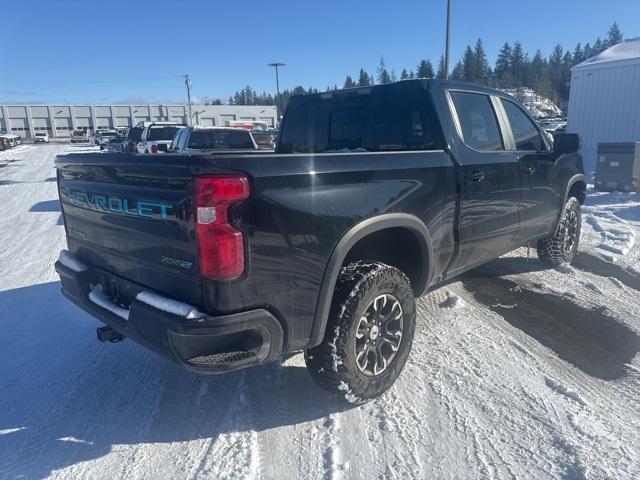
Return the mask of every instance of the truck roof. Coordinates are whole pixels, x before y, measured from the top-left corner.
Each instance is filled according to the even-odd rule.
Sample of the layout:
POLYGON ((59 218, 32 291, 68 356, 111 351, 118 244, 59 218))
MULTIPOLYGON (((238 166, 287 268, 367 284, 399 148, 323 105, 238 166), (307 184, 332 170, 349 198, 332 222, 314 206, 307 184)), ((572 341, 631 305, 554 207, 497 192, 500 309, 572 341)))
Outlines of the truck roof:
POLYGON ((353 95, 374 93, 379 94, 394 91, 413 90, 420 88, 426 90, 430 84, 435 84, 447 88, 456 88, 487 93, 494 95, 512 98, 509 94, 497 89, 477 84, 457 81, 438 79, 419 78, 413 79, 402 80, 386 84, 350 88, 311 94, 298 94, 291 97, 291 101, 299 102, 312 101, 318 98, 326 99, 330 98, 353 95))

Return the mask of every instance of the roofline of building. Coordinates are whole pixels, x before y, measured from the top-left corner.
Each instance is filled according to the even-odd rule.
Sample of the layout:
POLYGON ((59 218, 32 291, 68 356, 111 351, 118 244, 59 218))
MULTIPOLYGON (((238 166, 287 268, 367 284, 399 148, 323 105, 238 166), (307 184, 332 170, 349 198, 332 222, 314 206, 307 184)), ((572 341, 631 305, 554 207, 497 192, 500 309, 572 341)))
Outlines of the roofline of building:
POLYGON ((629 58, 596 62, 594 63, 587 63, 586 61, 575 66, 571 68, 571 71, 581 70, 585 70, 603 68, 612 67, 612 66, 616 67, 628 65, 640 64, 640 57, 635 58, 629 58))
MULTIPOLYGON (((9 107, 159 107, 180 107, 187 108, 188 104, 164 104, 160 103, 152 104, 56 104, 24 103, 20 104, 0 103, 0 106, 9 107)), ((212 107, 255 108, 276 108, 276 105, 240 105, 230 104, 216 105, 196 104, 192 104, 192 108, 199 107, 212 107)))

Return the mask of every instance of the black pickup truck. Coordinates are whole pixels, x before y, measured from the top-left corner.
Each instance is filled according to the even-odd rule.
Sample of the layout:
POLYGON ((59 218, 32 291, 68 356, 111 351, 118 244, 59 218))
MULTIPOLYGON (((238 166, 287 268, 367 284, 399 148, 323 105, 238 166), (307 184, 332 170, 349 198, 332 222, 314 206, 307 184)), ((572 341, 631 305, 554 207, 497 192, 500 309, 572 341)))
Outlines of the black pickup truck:
POLYGON ((174 155, 78 154, 59 156, 55 163, 68 244, 56 264, 65 296, 107 325, 97 330, 101 341, 119 341, 126 336, 190 369, 205 373, 219 373, 272 361, 288 352, 304 350, 310 375, 322 386, 352 402, 365 402, 388 389, 402 370, 411 348, 416 318, 415 298, 450 278, 523 245, 536 245, 540 260, 555 265, 572 261, 578 245, 586 186, 577 135, 563 134, 551 140, 513 98, 497 90, 461 83, 421 79, 291 98, 275 153, 174 155))

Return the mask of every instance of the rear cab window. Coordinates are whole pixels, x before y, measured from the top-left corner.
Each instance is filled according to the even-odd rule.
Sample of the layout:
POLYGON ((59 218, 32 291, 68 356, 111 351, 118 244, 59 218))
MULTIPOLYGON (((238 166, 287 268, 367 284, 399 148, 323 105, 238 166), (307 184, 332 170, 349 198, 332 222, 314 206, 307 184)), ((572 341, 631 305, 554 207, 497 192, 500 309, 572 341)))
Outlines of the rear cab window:
POLYGON ((171 141, 176 133, 181 127, 177 126, 150 126, 148 130, 147 140, 154 141, 171 141))
POLYGON ((277 151, 284 153, 367 152, 426 150, 442 149, 442 143, 435 133, 437 124, 434 110, 425 91, 421 88, 400 88, 381 90, 364 88, 346 93, 337 92, 298 98, 290 102, 286 114, 277 151))
POLYGON ((189 138, 188 148, 197 149, 253 149, 254 145, 249 131, 240 129, 234 130, 193 130, 189 138))
POLYGON ((481 93, 458 91, 448 91, 455 110, 454 114, 457 118, 460 133, 463 141, 466 145, 474 150, 488 152, 505 150, 504 142, 500 130, 495 112, 489 95, 481 93))

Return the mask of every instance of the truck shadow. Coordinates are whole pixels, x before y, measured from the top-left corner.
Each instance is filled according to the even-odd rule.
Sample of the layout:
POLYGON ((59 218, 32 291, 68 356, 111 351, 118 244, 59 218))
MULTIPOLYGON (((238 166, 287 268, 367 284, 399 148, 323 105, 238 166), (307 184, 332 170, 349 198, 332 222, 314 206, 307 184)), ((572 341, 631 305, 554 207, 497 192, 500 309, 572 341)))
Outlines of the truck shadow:
POLYGON ((60 212, 61 210, 60 203, 58 199, 53 200, 43 201, 33 204, 29 211, 34 212, 60 212))
POLYGON ((640 350, 640 336, 616 318, 609 315, 604 307, 589 308, 579 305, 567 297, 530 290, 512 281, 494 276, 495 269, 492 261, 488 266, 490 271, 481 268, 463 275, 461 279, 464 286, 477 300, 501 316, 510 324, 553 351, 562 359, 572 364, 589 376, 608 381, 620 378, 627 373, 626 367, 640 350))
POLYGON ((111 345, 100 344, 95 339, 95 328, 101 324, 61 297, 59 282, 53 282, 0 292, 0 327, 4 330, 0 345, 0 365, 4 366, 0 380, 0 478, 38 479, 50 475, 52 471, 104 456, 124 445, 161 443, 194 442, 198 449, 228 433, 259 431, 316 420, 353 407, 336 401, 314 384, 299 357, 286 359, 284 366, 276 363, 218 376, 202 376, 183 369, 129 341, 111 345))

